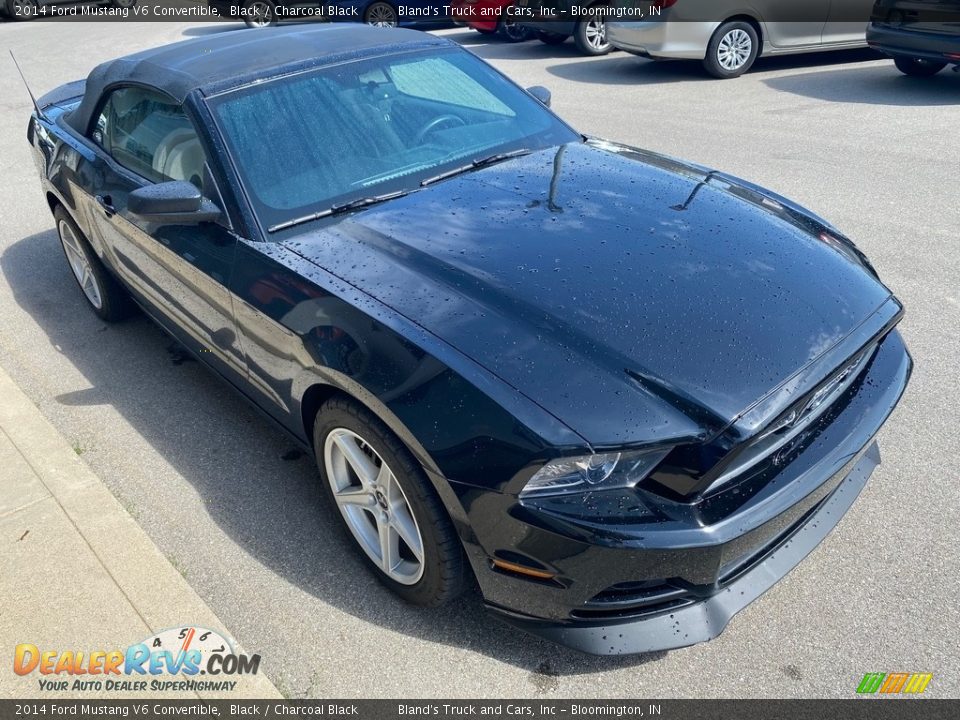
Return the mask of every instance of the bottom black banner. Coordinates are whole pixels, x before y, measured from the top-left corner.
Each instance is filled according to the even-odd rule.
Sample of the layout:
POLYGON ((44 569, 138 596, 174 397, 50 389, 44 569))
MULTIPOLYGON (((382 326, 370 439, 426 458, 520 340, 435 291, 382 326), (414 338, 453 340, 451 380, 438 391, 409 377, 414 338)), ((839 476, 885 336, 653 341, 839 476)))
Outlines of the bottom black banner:
POLYGON ((228 718, 255 717, 384 720, 407 720, 414 718, 460 719, 496 718, 537 720, 547 718, 640 718, 661 720, 823 720, 830 717, 839 720, 914 720, 960 718, 960 700, 944 700, 871 697, 852 700, 584 700, 299 700, 182 700, 0 700, 0 720, 16 718, 87 718, 110 717, 162 718, 228 718))

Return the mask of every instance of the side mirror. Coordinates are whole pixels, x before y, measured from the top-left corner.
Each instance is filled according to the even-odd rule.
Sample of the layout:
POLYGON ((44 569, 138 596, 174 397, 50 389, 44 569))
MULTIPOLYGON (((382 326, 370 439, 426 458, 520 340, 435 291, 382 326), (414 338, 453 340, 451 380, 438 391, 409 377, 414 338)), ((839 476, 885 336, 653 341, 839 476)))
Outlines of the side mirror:
POLYGON ((550 108, 551 102, 551 94, 550 90, 542 86, 533 86, 526 88, 527 92, 535 98, 545 106, 550 108))
POLYGON ((193 225, 205 222, 213 222, 220 218, 221 210, 212 202, 202 197, 200 190, 190 183, 183 181, 169 181, 139 188, 128 195, 128 209, 131 213, 148 222, 165 225, 193 225))

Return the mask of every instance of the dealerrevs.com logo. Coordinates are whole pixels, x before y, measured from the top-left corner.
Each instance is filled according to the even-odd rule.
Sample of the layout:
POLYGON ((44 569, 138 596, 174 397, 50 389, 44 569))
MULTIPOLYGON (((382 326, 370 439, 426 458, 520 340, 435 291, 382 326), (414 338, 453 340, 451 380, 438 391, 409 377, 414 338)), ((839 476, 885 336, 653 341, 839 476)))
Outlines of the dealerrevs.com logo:
POLYGON ((20 643, 15 647, 13 669, 18 676, 39 675, 38 683, 40 691, 111 691, 122 692, 165 691, 232 691, 238 683, 230 677, 257 674, 261 656, 236 653, 232 642, 215 631, 195 626, 167 629, 125 649, 83 651, 42 649, 31 643, 20 643))

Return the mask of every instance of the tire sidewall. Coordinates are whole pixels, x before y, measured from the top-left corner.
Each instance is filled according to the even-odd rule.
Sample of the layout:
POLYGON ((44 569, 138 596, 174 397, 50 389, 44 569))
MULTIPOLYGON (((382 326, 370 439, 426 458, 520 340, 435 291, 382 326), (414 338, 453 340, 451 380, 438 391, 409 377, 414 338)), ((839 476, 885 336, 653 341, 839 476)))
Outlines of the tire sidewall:
POLYGON ((313 435, 314 450, 324 495, 342 530, 351 545, 381 583, 408 602, 422 606, 437 606, 448 598, 437 598, 442 592, 444 580, 441 573, 443 561, 439 549, 444 539, 443 535, 454 531, 446 512, 429 481, 412 456, 381 421, 368 411, 353 406, 345 401, 336 401, 324 406, 317 415, 313 435), (325 465, 324 445, 330 432, 339 428, 345 428, 357 434, 378 453, 391 470, 402 489, 421 534, 424 550, 423 576, 413 585, 402 584, 387 576, 358 544, 337 505, 325 465), (439 510, 442 514, 439 523, 436 515, 439 510))
POLYGON ((899 57, 894 59, 895 66, 904 74, 913 77, 932 77, 946 67, 946 62, 942 63, 918 58, 899 57))
POLYGON ((372 11, 375 7, 382 6, 386 6, 392 10, 394 15, 394 26, 399 26, 399 17, 397 8, 391 3, 380 0, 371 4, 366 10, 363 21, 368 24, 372 24, 370 17, 372 11))
POLYGON ((602 49, 598 49, 589 43, 587 36, 587 30, 590 20, 583 20, 578 22, 574 32, 574 39, 578 49, 584 54, 591 56, 602 56, 610 53, 614 49, 609 40, 605 38, 605 44, 602 49))
POLYGON ((54 211, 54 217, 59 244, 67 264, 67 271, 74 280, 86 306, 101 319, 107 322, 115 322, 123 319, 131 313, 133 304, 126 292, 110 274, 94 251, 86 237, 62 205, 58 205, 54 211), (70 265, 61 235, 60 226, 62 222, 69 225, 74 234, 81 249, 85 256, 100 292, 101 302, 100 309, 94 306, 84 292, 70 265))
POLYGON ((733 21, 721 25, 714 33, 708 45, 704 65, 708 72, 715 77, 723 79, 729 79, 738 77, 748 71, 753 65, 759 54, 759 39, 756 29, 749 23, 742 21, 733 21), (751 41, 751 53, 746 62, 738 70, 729 71, 720 64, 718 56, 718 48, 723 37, 737 29, 742 30, 747 33, 751 41))
POLYGON ((530 30, 520 25, 511 19, 505 18, 501 18, 498 22, 497 33, 504 41, 512 43, 522 42, 530 39, 532 34, 530 30))
POLYGON ((14 0, 3 0, 8 17, 14 21, 31 21, 37 17, 39 8, 39 0, 29 0, 28 4, 31 8, 31 12, 28 14, 17 15, 14 7, 14 0))

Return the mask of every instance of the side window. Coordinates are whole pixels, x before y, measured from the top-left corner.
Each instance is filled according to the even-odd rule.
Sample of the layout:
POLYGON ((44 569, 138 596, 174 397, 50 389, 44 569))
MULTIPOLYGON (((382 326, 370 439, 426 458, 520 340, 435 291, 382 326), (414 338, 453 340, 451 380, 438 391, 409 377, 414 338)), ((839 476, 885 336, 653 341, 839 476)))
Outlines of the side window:
POLYGON ((104 104, 91 137, 99 145, 120 165, 153 182, 180 180, 190 182, 201 189, 205 158, 199 139, 192 125, 181 107, 162 95, 139 88, 130 87, 114 90, 104 104))

